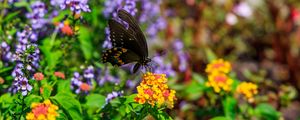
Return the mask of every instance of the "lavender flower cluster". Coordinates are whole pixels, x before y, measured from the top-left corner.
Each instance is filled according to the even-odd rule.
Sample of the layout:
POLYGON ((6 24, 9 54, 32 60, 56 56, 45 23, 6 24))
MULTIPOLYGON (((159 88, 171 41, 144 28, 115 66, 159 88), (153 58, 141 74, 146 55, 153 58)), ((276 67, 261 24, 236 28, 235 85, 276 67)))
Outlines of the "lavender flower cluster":
POLYGON ((99 76, 97 80, 99 85, 102 86, 107 82, 112 83, 119 84, 120 83, 120 79, 118 77, 111 75, 109 70, 107 69, 104 70, 104 75, 103 76, 99 76))
POLYGON ((73 12, 76 14, 80 14, 82 11, 85 12, 91 12, 91 11, 88 4, 87 5, 88 1, 89 0, 52 0, 50 1, 51 5, 55 6, 59 6, 61 9, 65 9, 68 8, 73 12))
POLYGON ((160 6, 162 2, 162 0, 141 0, 141 15, 139 19, 140 23, 146 23, 148 24, 146 32, 149 36, 150 38, 154 39, 157 35, 158 32, 166 28, 167 23, 165 19, 165 18, 162 17, 160 11, 160 6))
POLYGON ((16 46, 16 50, 14 56, 13 54, 13 59, 16 63, 16 65, 12 73, 12 75, 14 78, 13 84, 9 90, 10 91, 14 93, 18 92, 18 91, 22 92, 22 95, 25 96, 32 90, 32 86, 28 83, 28 77, 31 77, 32 75, 39 66, 39 54, 40 52, 36 44, 35 45, 36 40, 33 36, 32 38, 32 33, 31 28, 27 27, 26 29, 21 32, 17 33, 18 40, 18 44, 16 46))
POLYGON ((113 92, 108 94, 105 100, 106 102, 103 106, 103 107, 109 103, 109 102, 115 98, 119 97, 123 95, 123 91, 116 91, 118 92, 114 91, 113 92))
POLYGON ((71 80, 71 89, 76 91, 74 92, 77 94, 83 93, 84 94, 88 94, 91 86, 92 86, 92 80, 95 79, 95 71, 93 66, 89 66, 88 68, 84 70, 83 75, 83 76, 78 72, 74 72, 73 76, 71 80), (89 87, 88 89, 84 88, 83 89, 84 85, 89 85, 84 87, 89 87))
POLYGON ((12 62, 12 57, 13 55, 11 51, 9 50, 11 49, 9 45, 8 46, 7 42, 3 41, 0 46, 1 53, 0 51, 1 55, 1 60, 6 64, 10 62, 12 62))
POLYGON ((116 18, 117 16, 117 12, 119 9, 123 9, 130 13, 133 16, 135 16, 137 12, 136 5, 137 0, 107 0, 106 2, 105 0, 104 7, 105 5, 103 12, 104 16, 107 18, 109 18, 112 14, 112 17, 116 18))
POLYGON ((181 40, 177 40, 173 43, 173 47, 175 51, 175 53, 176 53, 179 60, 179 71, 183 72, 186 71, 186 70, 188 66, 188 61, 187 63, 188 56, 184 51, 183 49, 184 45, 181 40))
POLYGON ((165 62, 163 56, 157 56, 153 58, 153 62, 157 65, 154 67, 152 66, 154 69, 155 67, 154 72, 155 73, 164 73, 168 76, 175 76, 176 73, 172 67, 172 66, 171 62, 165 62))
POLYGON ((26 16, 29 20, 30 19, 31 26, 34 30, 42 28, 46 23, 48 23, 49 20, 44 18, 47 12, 46 6, 45 3, 44 3, 40 1, 33 2, 31 6, 32 12, 26 14, 26 16))

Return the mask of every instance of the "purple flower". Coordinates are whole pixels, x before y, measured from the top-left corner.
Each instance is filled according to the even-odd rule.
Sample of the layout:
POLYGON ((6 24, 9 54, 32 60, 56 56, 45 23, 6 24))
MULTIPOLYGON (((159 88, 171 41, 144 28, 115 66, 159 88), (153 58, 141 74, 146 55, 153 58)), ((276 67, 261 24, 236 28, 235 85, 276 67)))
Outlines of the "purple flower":
POLYGON ((29 83, 28 85, 28 81, 27 78, 22 76, 19 76, 15 78, 14 85, 18 87, 16 87, 17 89, 17 90, 21 92, 23 96, 26 96, 28 93, 29 92, 32 90, 32 87, 29 83))
POLYGON ((240 3, 233 7, 235 8, 233 9, 234 13, 235 13, 240 16, 246 18, 251 18, 251 17, 253 13, 253 8, 246 2, 242 2, 240 3))
POLYGON ((105 28, 105 33, 106 37, 102 46, 103 48, 107 48, 108 49, 112 48, 112 45, 110 37, 110 31, 108 27, 105 28))
POLYGON ((162 16, 161 18, 160 5, 163 2, 160 0, 141 0, 141 15, 139 19, 140 23, 147 23, 148 25, 146 31, 148 32, 146 32, 152 39, 157 36, 157 33, 161 30, 165 29, 167 24, 165 19, 162 16))
POLYGON ((136 86, 137 82, 133 80, 127 80, 126 82, 126 86, 130 88, 134 88, 136 86))
POLYGON ((108 18, 112 15, 113 17, 117 17, 117 10, 122 9, 126 10, 128 12, 134 17, 137 12, 136 5, 136 1, 138 0, 107 0, 106 2, 105 0, 104 7, 105 5, 103 12, 103 13, 106 18, 108 18))
POLYGON ((77 94, 81 94, 79 93, 87 94, 90 92, 86 90, 82 90, 82 87, 80 87, 84 84, 88 84, 86 85, 92 86, 92 80, 95 79, 95 75, 94 68, 93 66, 89 66, 88 68, 84 70, 83 75, 83 76, 78 72, 74 72, 73 76, 71 80, 71 89, 76 91, 74 92, 77 94))
POLYGON ((39 66, 39 58, 40 50, 39 50, 37 45, 33 42, 36 42, 35 37, 31 37, 34 36, 35 36, 30 29, 29 27, 28 29, 24 30, 21 32, 17 32, 17 36, 18 42, 16 46, 16 51, 14 55, 14 60, 18 62, 22 62, 23 64, 22 58, 23 58, 28 62, 27 66, 24 66, 28 69, 27 70, 34 72, 34 70, 38 68, 39 66), (28 52, 30 53, 25 55, 26 52, 28 52))
POLYGON ((87 5, 88 0, 64 0, 64 2, 54 2, 60 4, 60 8, 62 9, 66 9, 68 6, 72 12, 75 12, 75 14, 79 14, 82 12, 80 11, 87 12, 91 12, 91 11, 88 4, 87 5))
POLYGON ((104 83, 108 82, 118 84, 120 83, 120 79, 119 78, 112 75, 110 73, 108 69, 107 69, 103 72, 105 72, 104 75, 105 76, 100 76, 97 80, 99 85, 101 86, 105 84, 104 83))
POLYGON ((187 55, 184 51, 183 48, 184 46, 181 40, 177 40, 173 43, 173 47, 175 51, 175 53, 176 53, 179 60, 179 71, 183 72, 184 71, 186 70, 188 65, 187 60, 187 55))
POLYGON ((123 91, 119 92, 121 91, 116 92, 114 90, 113 92, 108 94, 105 100, 106 102, 106 103, 103 107, 109 103, 112 99, 119 97, 123 95, 123 91))
POLYGON ((12 76, 15 78, 12 85, 9 89, 9 91, 11 91, 13 93, 21 92, 23 96, 26 96, 28 92, 30 92, 32 90, 32 86, 28 83, 28 79, 24 76, 25 74, 24 75, 22 68, 23 70, 23 66, 24 67, 22 63, 17 63, 17 64, 13 71, 12 76))
POLYGON ((16 50, 14 56, 13 54, 13 59, 16 63, 16 65, 12 73, 12 75, 14 78, 13 85, 8 90, 14 93, 15 93, 19 91, 22 92, 22 95, 25 96, 32 90, 32 86, 28 83, 28 79, 25 77, 31 77, 32 75, 39 66, 39 54, 40 52, 36 44, 34 42, 37 40, 32 40, 32 34, 33 34, 30 28, 27 28, 21 32, 17 32, 17 38, 18 42, 16 46, 16 50), (28 71, 29 75, 24 73, 28 73, 24 71, 28 71))
POLYGON ((64 5, 65 1, 66 0, 51 0, 50 3, 52 6, 59 6, 64 5))
POLYGON ((0 46, 1 54, 1 60, 6 63, 8 62, 12 62, 13 61, 12 57, 13 55, 11 51, 10 53, 10 46, 4 41, 3 41, 0 46))
POLYGON ((44 3, 39 1, 34 2, 31 6, 32 10, 32 12, 26 14, 26 16, 29 20, 30 18, 31 26, 34 29, 39 29, 43 27, 44 27, 45 24, 48 23, 49 20, 48 20, 44 18, 46 13, 47 13, 47 11, 46 7, 44 3))
POLYGON ((169 63, 164 62, 163 57, 161 56, 157 56, 153 58, 153 62, 157 64, 157 66, 152 68, 154 68, 154 73, 164 73, 168 76, 175 76, 176 73, 175 72, 172 67, 172 65, 169 61, 169 63))

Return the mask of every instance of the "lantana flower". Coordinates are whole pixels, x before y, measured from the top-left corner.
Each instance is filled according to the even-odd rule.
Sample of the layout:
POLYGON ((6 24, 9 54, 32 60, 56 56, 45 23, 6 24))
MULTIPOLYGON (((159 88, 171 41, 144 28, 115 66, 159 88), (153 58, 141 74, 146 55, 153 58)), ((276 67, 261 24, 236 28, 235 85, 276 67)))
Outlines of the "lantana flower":
POLYGON ((211 87, 215 90, 214 91, 218 93, 222 90, 227 92, 231 90, 231 86, 233 82, 233 80, 226 75, 226 74, 218 72, 213 72, 213 73, 208 75, 208 82, 207 80, 206 85, 207 87, 211 87))
POLYGON ((238 92, 236 93, 242 94, 248 101, 249 102, 251 103, 254 102, 254 94, 255 96, 258 92, 258 86, 256 84, 249 82, 243 82, 239 84, 236 91, 238 92))
POLYGON ((38 72, 34 74, 34 79, 38 81, 40 81, 44 79, 44 75, 42 73, 38 72))
POLYGON ((138 94, 135 98, 134 100, 140 104, 144 104, 147 103, 153 106, 156 104, 159 108, 162 105, 167 105, 168 108, 173 108, 174 106, 174 100, 176 100, 175 94, 176 92, 175 90, 171 90, 169 89, 167 83, 166 85, 167 79, 165 74, 157 74, 148 72, 143 75, 142 81, 138 87, 137 88, 138 94))
POLYGON ((62 72, 56 71, 58 72, 54 72, 54 76, 59 77, 57 78, 65 79, 65 74, 62 72))
POLYGON ((56 117, 60 115, 57 113, 58 107, 59 106, 57 106, 53 104, 52 104, 50 100, 46 100, 42 103, 32 103, 31 106, 32 109, 31 112, 27 113, 26 118, 28 120, 56 120, 56 117))
POLYGON ((227 61, 222 60, 224 59, 217 59, 219 60, 214 60, 209 64, 207 65, 206 70, 205 68, 206 73, 218 72, 229 73, 231 69, 231 64, 227 61))

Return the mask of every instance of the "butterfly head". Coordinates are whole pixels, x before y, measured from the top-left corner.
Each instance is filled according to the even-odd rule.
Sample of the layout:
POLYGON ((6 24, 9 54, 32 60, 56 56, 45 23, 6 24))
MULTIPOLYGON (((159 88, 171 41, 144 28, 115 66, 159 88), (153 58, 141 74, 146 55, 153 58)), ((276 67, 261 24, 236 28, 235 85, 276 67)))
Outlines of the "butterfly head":
POLYGON ((149 64, 147 63, 151 63, 149 62, 153 61, 149 58, 147 58, 143 60, 142 59, 141 64, 145 66, 149 64))

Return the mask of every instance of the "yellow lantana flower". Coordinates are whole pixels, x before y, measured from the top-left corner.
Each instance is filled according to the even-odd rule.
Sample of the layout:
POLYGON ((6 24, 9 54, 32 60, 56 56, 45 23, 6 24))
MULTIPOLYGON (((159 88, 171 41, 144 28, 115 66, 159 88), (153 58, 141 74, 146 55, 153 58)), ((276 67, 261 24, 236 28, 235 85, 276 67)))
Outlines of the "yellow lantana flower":
POLYGON ((138 87, 137 86, 138 95, 135 97, 135 101, 141 104, 147 103, 153 106, 156 104, 159 106, 163 105, 163 104, 167 105, 168 108, 173 108, 174 100, 176 99, 175 94, 176 92, 177 91, 168 89, 168 85, 166 84, 167 80, 166 75, 164 74, 156 74, 148 72, 143 75, 142 81, 138 87))
POLYGON ((258 92, 258 86, 256 84, 249 82, 243 82, 239 84, 236 91, 238 92, 236 93, 242 94, 248 101, 249 102, 251 103, 254 102, 254 94, 255 96, 258 92))
POLYGON ((59 106, 57 106, 53 104, 52 104, 50 100, 46 100, 42 103, 32 103, 31 105, 32 111, 28 113, 27 112, 26 119, 29 120, 56 120, 56 118, 59 114, 57 113, 58 107, 59 106))
POLYGON ((208 80, 206 83, 207 88, 208 87, 212 87, 213 88, 215 92, 219 93, 222 90, 227 92, 231 90, 231 86, 233 82, 233 80, 229 78, 226 74, 218 72, 214 72, 210 74, 209 73, 208 80))
POLYGON ((225 73, 229 73, 231 69, 231 64, 227 61, 222 60, 224 59, 217 59, 219 60, 214 60, 209 64, 207 66, 205 70, 206 73, 220 72, 225 73))

